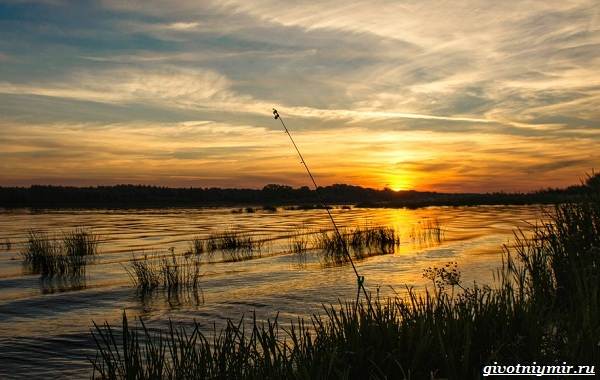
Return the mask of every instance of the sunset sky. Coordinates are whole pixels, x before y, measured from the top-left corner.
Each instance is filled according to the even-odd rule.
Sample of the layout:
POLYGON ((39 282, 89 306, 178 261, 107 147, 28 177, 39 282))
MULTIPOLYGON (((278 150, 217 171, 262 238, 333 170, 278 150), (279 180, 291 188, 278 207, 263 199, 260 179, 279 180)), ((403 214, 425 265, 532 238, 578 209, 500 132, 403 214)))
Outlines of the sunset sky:
POLYGON ((269 183, 308 185, 307 178, 280 124, 272 118, 271 107, 278 108, 321 184, 344 183, 381 188, 450 191, 528 190, 574 184, 587 172, 600 169, 600 11, 599 1, 291 1, 119 1, 3 0, 0 11, 0 185, 58 184, 87 185, 134 183, 177 186, 261 187, 269 183))

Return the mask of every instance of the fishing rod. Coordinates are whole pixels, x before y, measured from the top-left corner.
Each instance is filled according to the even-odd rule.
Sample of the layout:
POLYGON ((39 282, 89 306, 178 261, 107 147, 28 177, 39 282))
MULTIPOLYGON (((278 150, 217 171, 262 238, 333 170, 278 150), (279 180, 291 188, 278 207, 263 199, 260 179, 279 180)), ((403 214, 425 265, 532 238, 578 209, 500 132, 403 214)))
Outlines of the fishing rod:
POLYGON ((316 197, 326 210, 335 232, 337 239, 342 242, 343 252, 349 261, 356 276, 358 285, 357 304, 360 296, 361 289, 368 303, 369 308, 372 309, 370 298, 364 285, 364 276, 360 275, 348 250, 347 246, 344 241, 337 225, 328 207, 326 207, 318 192, 318 186, 306 162, 292 136, 278 112, 274 107, 273 112, 274 119, 279 120, 283 127, 285 132, 288 136, 298 155, 301 163, 304 167, 314 187, 316 197))

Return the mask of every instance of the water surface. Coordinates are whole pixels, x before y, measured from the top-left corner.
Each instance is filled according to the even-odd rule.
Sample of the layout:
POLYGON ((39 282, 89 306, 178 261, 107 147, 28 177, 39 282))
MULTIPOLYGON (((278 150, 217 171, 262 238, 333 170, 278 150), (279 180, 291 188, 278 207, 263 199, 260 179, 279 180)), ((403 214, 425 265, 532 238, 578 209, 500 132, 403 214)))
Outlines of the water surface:
MULTIPOLYGON (((140 316, 151 326, 164 326, 170 318, 184 323, 197 320, 210 331, 214 323, 221 325, 228 318, 238 319, 255 313, 259 320, 273 318, 278 311, 280 322, 321 312, 321 305, 354 298, 357 282, 349 265, 331 266, 324 262, 322 252, 315 250, 302 257, 289 252, 288 238, 298 231, 308 232, 331 228, 324 210, 290 210, 243 212, 228 208, 163 209, 109 210, 0 210, 0 364, 0 378, 89 378, 91 366, 87 360, 96 353, 89 332, 93 322, 119 324, 124 309, 129 317, 140 316), (132 257, 148 254, 184 254, 194 237, 206 238, 212 233, 225 230, 243 231, 265 241, 261 256, 242 262, 224 262, 218 254, 202 263, 202 291, 170 295, 158 291, 147 297, 140 297, 125 270, 132 257), (41 278, 24 268, 20 254, 29 230, 34 229, 56 236, 79 227, 86 227, 101 236, 100 255, 87 267, 85 278, 78 281, 41 278)), ((333 209, 332 213, 341 227, 385 225, 394 228, 401 238, 401 243, 394 253, 369 257, 357 263, 358 271, 365 276, 368 289, 383 296, 401 292, 408 285, 421 290, 429 282, 421 276, 424 269, 457 261, 463 283, 491 283, 494 270, 501 264, 502 245, 509 244, 516 228, 528 229, 543 215, 541 206, 480 206, 476 207, 433 207, 413 210, 401 209, 333 209), (427 237, 422 233, 433 221, 438 222, 444 232, 441 241, 427 237)))

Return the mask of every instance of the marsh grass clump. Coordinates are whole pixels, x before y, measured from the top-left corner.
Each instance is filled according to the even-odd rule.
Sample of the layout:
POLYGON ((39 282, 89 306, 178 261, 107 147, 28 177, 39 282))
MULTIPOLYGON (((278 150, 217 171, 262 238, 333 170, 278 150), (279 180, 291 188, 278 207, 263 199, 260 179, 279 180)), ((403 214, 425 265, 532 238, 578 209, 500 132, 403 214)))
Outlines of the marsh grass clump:
POLYGON ((12 247, 12 243, 10 239, 9 238, 5 238, 4 241, 4 246, 6 251, 10 251, 12 247))
POLYGON ((96 255, 99 242, 99 237, 87 230, 80 228, 64 234, 62 241, 63 241, 63 248, 67 256, 82 257, 92 257, 96 255))
POLYGON ((441 244, 444 240, 444 231, 438 218, 432 219, 428 218, 418 222, 417 226, 413 226, 410 236, 413 240, 413 242, 421 246, 432 246, 441 244))
POLYGON ((200 288, 200 281, 201 277, 200 268, 200 262, 189 257, 180 258, 173 253, 169 256, 163 257, 156 255, 153 257, 146 254, 141 258, 134 258, 125 269, 132 281, 139 291, 144 292, 149 292, 161 288, 168 291, 177 291, 187 289, 196 290, 200 288))
POLYGON ((28 234, 28 238, 22 253, 24 262, 34 273, 38 273, 44 276, 72 276, 81 275, 85 272, 85 267, 93 258, 97 253, 97 249, 99 242, 99 238, 91 232, 84 229, 78 229, 64 234, 61 240, 54 238, 50 238, 48 234, 38 231, 30 230, 28 234))
POLYGON ((142 291, 150 291, 157 288, 161 283, 161 271, 155 260, 149 259, 147 254, 145 254, 142 259, 137 258, 133 258, 126 269, 130 278, 137 288, 142 291))
POLYGON ((222 233, 217 236, 218 244, 219 249, 226 250, 239 250, 246 249, 251 250, 255 248, 256 244, 253 238, 249 235, 231 231, 227 231, 222 233))
POLYGON ((200 237, 199 236, 195 236, 190 243, 190 245, 187 253, 196 255, 200 255, 204 253, 205 251, 205 244, 204 240, 200 237))
POLYGON ((216 233, 209 236, 205 243, 205 248, 207 252, 211 254, 217 251, 222 251, 225 261, 241 261, 250 259, 259 254, 264 242, 254 238, 252 235, 235 231, 226 231, 224 232, 216 233))
POLYGON ((62 269, 63 261, 63 257, 60 253, 60 248, 59 244, 55 239, 51 239, 48 234, 40 231, 30 230, 28 236, 24 250, 21 254, 22 254, 24 261, 34 273, 40 273, 46 275, 56 273, 62 269))
POLYGON ((393 250, 394 247, 400 244, 400 239, 396 234, 394 229, 389 227, 374 227, 370 228, 368 227, 363 229, 357 228, 351 235, 352 238, 350 246, 358 250, 363 249, 377 249, 381 251, 386 251, 393 250))
POLYGON ((305 255, 309 248, 310 240, 306 232, 298 232, 288 238, 288 248, 291 253, 298 255, 305 255))
POLYGON ((194 289, 198 289, 200 286, 200 263, 197 261, 184 258, 183 261, 177 259, 177 258, 174 254, 170 257, 163 258, 161 262, 161 269, 164 288, 171 290, 180 290, 185 288, 194 289))
POLYGON ((377 227, 358 227, 349 231, 341 231, 340 235, 334 232, 322 231, 317 234, 314 240, 315 246, 325 252, 325 257, 326 261, 338 263, 347 261, 346 252, 359 259, 374 255, 393 253, 396 246, 400 245, 400 239, 393 228, 379 226, 377 227))

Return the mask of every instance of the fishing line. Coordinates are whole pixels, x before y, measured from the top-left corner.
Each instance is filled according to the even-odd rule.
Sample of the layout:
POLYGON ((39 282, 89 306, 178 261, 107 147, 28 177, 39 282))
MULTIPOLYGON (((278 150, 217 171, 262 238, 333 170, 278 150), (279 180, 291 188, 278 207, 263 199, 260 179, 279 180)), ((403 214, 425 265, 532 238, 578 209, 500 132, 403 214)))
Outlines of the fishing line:
POLYGON ((349 252, 336 223, 329 209, 325 204, 319 194, 318 190, 318 186, 306 162, 292 136, 278 112, 274 107, 273 109, 274 119, 279 120, 293 145, 307 173, 311 180, 315 190, 315 195, 317 199, 324 207, 328 215, 334 229, 337 239, 342 242, 343 252, 349 261, 356 276, 358 285, 357 304, 361 289, 368 303, 369 308, 372 309, 370 298, 364 286, 364 276, 360 275, 349 252))

